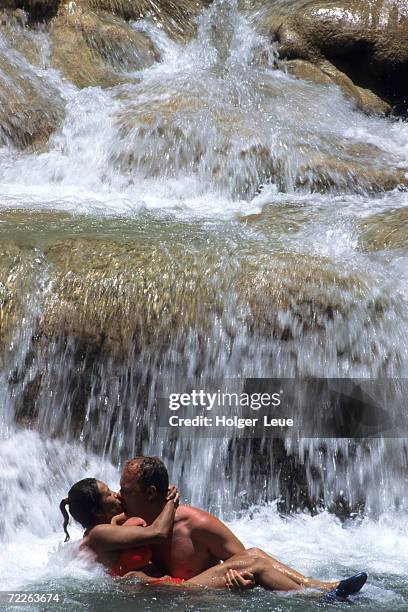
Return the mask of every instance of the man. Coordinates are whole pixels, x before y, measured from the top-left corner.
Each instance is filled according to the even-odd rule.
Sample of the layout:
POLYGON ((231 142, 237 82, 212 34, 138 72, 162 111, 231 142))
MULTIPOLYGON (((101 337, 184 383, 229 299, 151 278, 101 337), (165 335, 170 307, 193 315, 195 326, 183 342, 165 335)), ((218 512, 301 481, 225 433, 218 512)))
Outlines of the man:
MULTIPOLYGON (((232 532, 218 519, 205 511, 189 506, 179 506, 176 511, 172 536, 162 544, 154 546, 153 561, 155 565, 173 577, 187 579, 194 577, 209 568, 245 550, 244 546, 232 532)), ((162 511, 165 502, 169 484, 167 469, 159 458, 140 456, 127 462, 122 473, 120 495, 124 511, 129 516, 140 516, 150 525, 162 511)))
MULTIPOLYGON (((199 580, 198 585, 208 585, 208 581, 204 582, 202 573, 214 567, 209 583, 213 586, 218 578, 218 584, 239 587, 250 587, 255 583, 269 590, 295 590, 307 587, 330 591, 326 596, 330 602, 343 601, 351 594, 357 593, 367 581, 367 574, 363 572, 339 582, 323 582, 306 577, 298 572, 274 559, 260 549, 250 549, 246 551, 243 545, 229 529, 217 518, 202 510, 188 506, 180 506, 176 509, 172 534, 160 544, 152 546, 154 564, 166 574, 174 578, 199 580), (221 560, 227 562, 221 567, 215 567, 221 560)), ((127 462, 122 474, 120 496, 125 514, 131 517, 141 517, 150 526, 162 511, 165 503, 169 485, 167 469, 159 458, 140 456, 127 462)))

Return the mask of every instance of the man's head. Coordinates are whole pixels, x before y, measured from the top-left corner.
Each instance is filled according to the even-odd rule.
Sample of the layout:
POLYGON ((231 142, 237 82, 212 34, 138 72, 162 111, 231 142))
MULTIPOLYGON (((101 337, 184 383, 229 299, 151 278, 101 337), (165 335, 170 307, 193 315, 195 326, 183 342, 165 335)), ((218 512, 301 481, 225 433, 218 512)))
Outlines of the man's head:
POLYGON ((130 516, 139 516, 149 521, 155 519, 154 515, 160 512, 167 495, 169 484, 169 480, 167 470, 162 461, 157 457, 140 456, 132 459, 126 463, 122 473, 120 484, 121 485, 120 494, 121 499, 125 513, 130 516))

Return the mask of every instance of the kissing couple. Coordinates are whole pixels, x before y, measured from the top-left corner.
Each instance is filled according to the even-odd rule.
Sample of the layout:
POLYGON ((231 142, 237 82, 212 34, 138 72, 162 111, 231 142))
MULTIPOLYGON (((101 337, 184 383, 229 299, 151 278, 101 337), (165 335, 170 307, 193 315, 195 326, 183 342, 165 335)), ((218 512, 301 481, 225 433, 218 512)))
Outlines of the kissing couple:
POLYGON ((147 584, 173 584, 187 587, 228 588, 245 589, 258 585, 268 590, 291 591, 309 588, 324 591, 328 600, 342 600, 359 591, 368 579, 364 572, 341 581, 325 582, 306 577, 257 548, 247 549, 222 521, 203 510, 179 503, 180 495, 176 487, 170 486, 167 469, 159 457, 139 456, 126 462, 121 476, 119 493, 111 491, 107 484, 93 478, 83 479, 72 486, 67 497, 60 502, 67 542, 69 538, 68 530, 69 514, 85 529, 80 549, 91 551, 96 561, 104 565, 113 577, 133 577, 147 584))

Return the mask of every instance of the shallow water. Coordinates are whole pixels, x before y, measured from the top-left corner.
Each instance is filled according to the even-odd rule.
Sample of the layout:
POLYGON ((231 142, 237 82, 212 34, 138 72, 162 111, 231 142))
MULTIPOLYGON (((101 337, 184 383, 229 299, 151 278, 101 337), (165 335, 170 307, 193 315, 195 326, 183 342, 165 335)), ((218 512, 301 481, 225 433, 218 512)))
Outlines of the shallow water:
MULTIPOLYGON (((181 486, 184 500, 222 515, 247 546, 257 546, 309 575, 330 579, 365 570, 370 582, 355 602, 359 609, 405 610, 408 599, 407 447, 404 439, 371 441, 356 450, 345 441, 329 440, 323 457, 320 440, 303 440, 291 450, 306 469, 307 490, 327 508, 341 495, 352 505, 364 501, 363 516, 342 523, 326 510, 313 517, 307 514, 281 515, 277 504, 279 490, 273 477, 253 474, 250 454, 235 457, 228 473, 228 440, 168 439, 149 426, 149 409, 141 410, 138 374, 155 381, 159 373, 192 381, 197 369, 204 382, 211 376, 407 377, 408 340, 406 215, 408 194, 400 189, 382 191, 383 173, 408 168, 408 127, 404 120, 369 117, 356 110, 336 87, 317 86, 288 76, 268 38, 258 34, 262 12, 239 13, 236 2, 219 0, 199 17, 197 37, 184 46, 147 21, 133 26, 149 34, 163 58, 150 68, 126 75, 126 83, 117 87, 77 89, 49 67, 46 33, 33 33, 42 51, 42 66, 32 66, 1 37, 0 50, 19 71, 49 95, 57 90, 66 116, 43 150, 26 152, 6 144, 0 147, 0 245, 6 249, 17 248, 3 282, 19 284, 24 306, 8 340, 1 368, 0 479, 0 588, 68 593, 63 609, 161 609, 165 606, 190 610, 314 610, 327 607, 314 595, 193 593, 163 587, 122 589, 85 560, 74 557, 72 546, 63 547, 57 504, 73 482, 89 474, 117 485, 121 461, 139 451, 165 456, 172 479, 181 486), (118 308, 120 323, 132 316, 132 283, 144 274, 150 284, 146 295, 166 299, 164 313, 183 304, 179 329, 164 326, 140 355, 130 349, 119 365, 108 356, 95 363, 85 396, 86 419, 75 429, 76 385, 86 367, 71 354, 75 332, 65 346, 56 333, 47 346, 34 345, 44 313, 58 313, 60 305, 72 305, 71 313, 97 318, 98 310, 118 308), (20 418, 21 399, 41 373, 35 430, 24 428, 28 419, 20 418)), ((267 464, 272 468, 277 459, 267 445, 267 464)))

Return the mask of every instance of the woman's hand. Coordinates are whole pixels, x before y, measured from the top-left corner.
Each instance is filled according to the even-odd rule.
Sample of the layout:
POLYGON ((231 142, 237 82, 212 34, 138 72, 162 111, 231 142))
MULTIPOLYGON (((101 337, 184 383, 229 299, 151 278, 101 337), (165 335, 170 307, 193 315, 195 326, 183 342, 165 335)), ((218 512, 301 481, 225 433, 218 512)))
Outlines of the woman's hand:
POLYGON ((167 493, 166 502, 171 501, 175 504, 174 505, 176 509, 179 505, 180 499, 180 492, 175 485, 170 485, 168 489, 168 495, 167 493))
POLYGON ((226 572, 225 577, 225 583, 227 587, 232 590, 243 590, 252 588, 256 586, 254 575, 250 572, 246 570, 239 572, 233 569, 231 569, 226 572))
POLYGON ((115 515, 111 520, 111 525, 115 525, 120 526, 124 524, 127 520, 128 518, 125 513, 120 513, 122 514, 115 515))
POLYGON ((167 539, 171 535, 173 528, 175 513, 179 505, 180 497, 180 491, 173 485, 171 485, 168 490, 165 504, 162 511, 152 524, 151 526, 157 529, 158 536, 163 539, 167 539))

